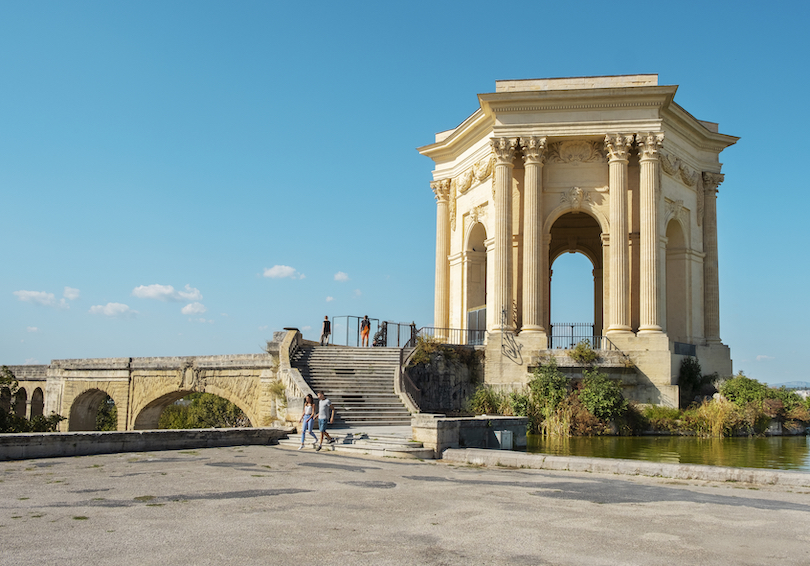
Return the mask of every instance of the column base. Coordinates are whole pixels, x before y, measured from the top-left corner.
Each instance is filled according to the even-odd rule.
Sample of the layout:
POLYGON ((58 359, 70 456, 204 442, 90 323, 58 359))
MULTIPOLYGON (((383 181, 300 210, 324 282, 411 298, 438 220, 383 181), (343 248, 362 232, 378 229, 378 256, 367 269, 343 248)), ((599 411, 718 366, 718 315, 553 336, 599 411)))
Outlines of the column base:
POLYGON ((657 325, 650 325, 648 326, 642 326, 639 328, 638 335, 661 334, 663 329, 657 325))
POLYGON ((625 325, 620 326, 616 325, 617 326, 612 326, 607 329, 606 333, 607 335, 616 334, 624 335, 633 334, 631 326, 623 326, 625 325))
POLYGON ((538 332, 545 333, 545 329, 541 326, 537 325, 523 325, 520 332, 521 334, 528 333, 536 333, 538 332))

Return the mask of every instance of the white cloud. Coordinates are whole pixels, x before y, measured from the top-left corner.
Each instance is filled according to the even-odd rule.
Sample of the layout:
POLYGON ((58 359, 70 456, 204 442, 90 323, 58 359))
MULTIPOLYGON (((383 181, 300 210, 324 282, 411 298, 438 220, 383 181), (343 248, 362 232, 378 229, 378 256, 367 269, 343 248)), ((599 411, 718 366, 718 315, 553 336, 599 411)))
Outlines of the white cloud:
POLYGON ((265 268, 263 274, 264 277, 271 278, 281 278, 304 279, 305 275, 298 273, 296 269, 292 267, 283 265, 276 265, 271 268, 265 268))
POLYGON ((307 325, 308 326, 304 326, 301 330, 306 331, 308 331, 312 329, 312 327, 307 325))
POLYGON ((268 325, 265 325, 258 327, 258 330, 263 331, 268 329, 268 325))
POLYGON ((197 318, 195 319, 189 319, 190 322, 205 323, 213 324, 214 322, 213 320, 209 320, 204 318, 197 318))
POLYGON ((770 356, 764 355, 759 355, 755 358, 757 362, 761 361, 772 360, 776 358, 770 356))
POLYGON ((27 328, 27 332, 32 333, 38 332, 40 330, 36 327, 30 326, 28 327, 27 328))
POLYGON ((326 298, 326 302, 330 302, 334 300, 334 297, 331 296, 327 296, 326 298))
POLYGON ((38 365, 39 363, 38 359, 34 358, 27 358, 24 363, 26 365, 38 365))
POLYGON ((80 289, 73 288, 66 286, 63 293, 63 297, 69 300, 75 300, 79 298, 80 294, 80 289))
POLYGON ((354 294, 355 297, 359 297, 363 294, 362 293, 359 289, 355 289, 354 294))
POLYGON ((100 314, 109 317, 134 317, 138 312, 132 309, 128 305, 120 303, 111 303, 104 305, 91 306, 89 310, 90 314, 100 314))
POLYGON ((207 311, 206 307, 202 304, 198 302, 194 302, 187 305, 181 309, 182 314, 187 315, 197 314, 201 314, 207 311))
POLYGON ((334 276, 334 280, 337 281, 348 281, 349 279, 349 275, 341 271, 338 271, 334 276))
POLYGON ((142 285, 137 287, 132 291, 132 295, 139 298, 153 299, 164 301, 174 301, 178 302, 185 301, 200 301, 203 297, 201 293, 202 292, 186 283, 184 291, 178 291, 171 285, 151 284, 153 285, 142 285))
POLYGON ((55 296, 53 293, 34 291, 21 290, 12 292, 20 301, 33 303, 51 307, 65 308, 69 308, 69 305, 62 299, 57 303, 55 296))

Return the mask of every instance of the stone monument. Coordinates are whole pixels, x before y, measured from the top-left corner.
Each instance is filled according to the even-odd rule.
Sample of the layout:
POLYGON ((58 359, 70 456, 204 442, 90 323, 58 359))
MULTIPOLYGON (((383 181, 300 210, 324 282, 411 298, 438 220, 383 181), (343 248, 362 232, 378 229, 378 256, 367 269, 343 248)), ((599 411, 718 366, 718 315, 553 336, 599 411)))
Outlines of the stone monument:
POLYGON ((432 187, 437 203, 435 303, 435 331, 439 338, 450 329, 486 330, 466 336, 486 336, 486 382, 506 387, 525 385, 533 359, 555 353, 550 316, 550 265, 564 252, 582 252, 593 264, 594 299, 593 344, 601 350, 617 351, 636 368, 624 381, 626 395, 641 402, 678 405, 677 375, 684 356, 696 355, 705 373, 732 374, 730 349, 720 340, 716 196, 723 178, 718 154, 740 138, 719 133, 717 124, 696 119, 672 100, 678 87, 658 85, 657 75, 615 76, 496 81, 496 92, 478 95, 480 107, 458 127, 436 134, 434 143, 418 149, 435 162, 432 187))

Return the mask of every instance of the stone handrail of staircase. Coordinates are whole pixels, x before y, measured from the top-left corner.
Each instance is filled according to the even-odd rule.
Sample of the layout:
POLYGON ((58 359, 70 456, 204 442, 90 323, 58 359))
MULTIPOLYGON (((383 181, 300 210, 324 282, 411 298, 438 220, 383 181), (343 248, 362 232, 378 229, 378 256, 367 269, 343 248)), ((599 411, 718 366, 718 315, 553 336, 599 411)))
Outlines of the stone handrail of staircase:
POLYGON ((304 398, 308 395, 316 396, 299 371, 291 365, 291 359, 300 347, 302 336, 298 329, 284 329, 288 331, 279 348, 279 377, 286 389, 287 407, 287 421, 296 421, 303 410, 304 398))
POLYGON ((419 402, 421 399, 421 391, 413 382, 408 375, 406 369, 407 365, 415 350, 413 348, 406 356, 405 353, 408 348, 402 348, 400 351, 400 360, 394 378, 395 392, 399 397, 409 412, 413 415, 421 412, 419 408, 419 402))

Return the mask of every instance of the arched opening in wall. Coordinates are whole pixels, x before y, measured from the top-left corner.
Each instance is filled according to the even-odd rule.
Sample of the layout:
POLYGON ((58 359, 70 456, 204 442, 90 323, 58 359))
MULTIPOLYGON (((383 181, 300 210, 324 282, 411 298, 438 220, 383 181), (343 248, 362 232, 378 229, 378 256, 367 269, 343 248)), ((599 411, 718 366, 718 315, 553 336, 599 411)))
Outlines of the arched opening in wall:
POLYGON ((487 237, 485 227, 480 223, 476 223, 472 228, 469 233, 463 259, 464 295, 465 327, 468 331, 467 344, 483 344, 487 326, 486 317, 487 291, 487 266, 485 241, 487 237))
POLYGON ((583 212, 570 212, 559 217, 551 227, 549 250, 549 283, 548 327, 550 331, 549 348, 571 348, 581 341, 586 340, 594 347, 599 347, 598 337, 602 335, 603 315, 602 250, 601 229, 596 219, 583 212))
POLYGON ((3 387, 0 391, 0 409, 7 413, 11 413, 11 390, 7 387, 3 387))
POLYGON ((26 390, 23 388, 19 388, 15 396, 13 408, 15 414, 20 417, 26 418, 27 401, 28 399, 26 390))
POLYGON ((32 394, 31 403, 31 418, 44 415, 44 396, 43 392, 41 388, 36 388, 32 394))
POLYGON ((105 391, 98 389, 91 389, 80 394, 74 401, 71 407, 68 423, 68 431, 76 431, 117 430, 117 410, 114 402, 105 391))
POLYGON ((136 417, 134 425, 135 430, 168 429, 228 428, 241 427, 252 427, 251 423, 245 412, 238 406, 229 400, 210 393, 182 391, 177 391, 162 396, 152 401, 145 406, 136 417))
POLYGON ((687 294, 688 284, 688 252, 683 231, 680 224, 677 220, 671 220, 667 226, 666 263, 666 310, 665 317, 666 331, 670 339, 680 342, 691 342, 688 329, 690 307, 687 294))

